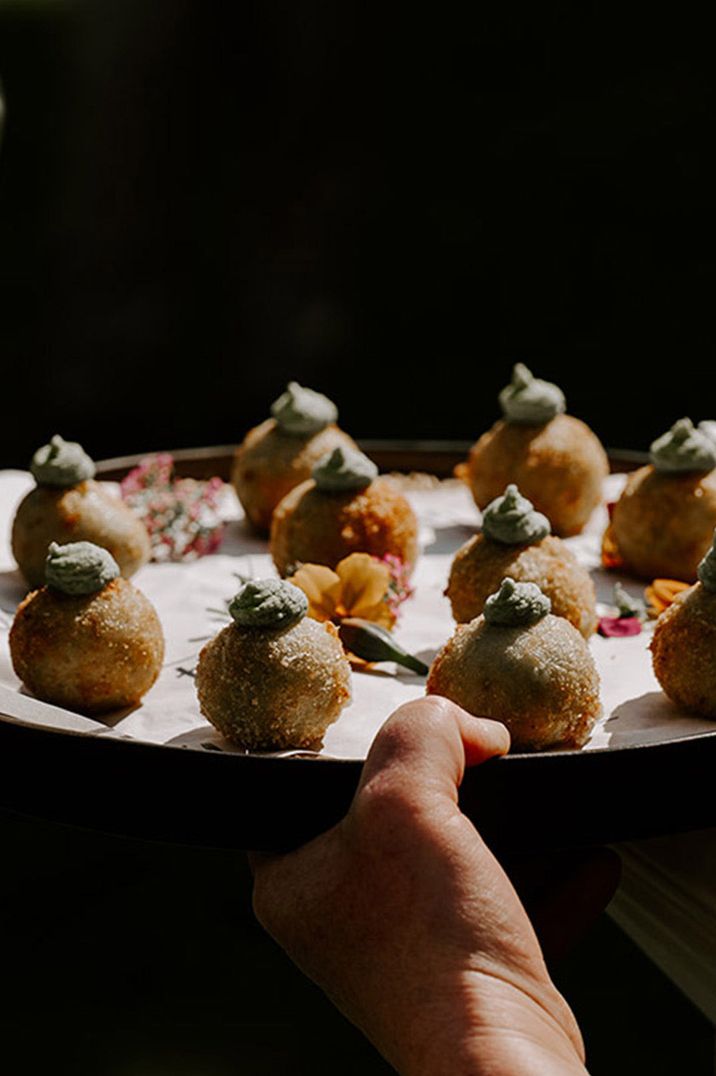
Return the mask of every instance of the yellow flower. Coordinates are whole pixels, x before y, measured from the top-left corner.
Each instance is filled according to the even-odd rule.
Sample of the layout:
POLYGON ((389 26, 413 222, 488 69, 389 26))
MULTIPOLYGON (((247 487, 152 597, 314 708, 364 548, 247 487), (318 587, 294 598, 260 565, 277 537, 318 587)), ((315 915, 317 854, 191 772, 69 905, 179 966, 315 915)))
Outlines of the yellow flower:
POLYGON ((338 563, 335 571, 323 565, 305 564, 288 580, 304 591, 309 601, 308 615, 316 620, 338 623, 346 617, 356 617, 374 622, 389 628, 395 624, 395 614, 386 601, 392 579, 388 565, 365 553, 353 553, 338 563))

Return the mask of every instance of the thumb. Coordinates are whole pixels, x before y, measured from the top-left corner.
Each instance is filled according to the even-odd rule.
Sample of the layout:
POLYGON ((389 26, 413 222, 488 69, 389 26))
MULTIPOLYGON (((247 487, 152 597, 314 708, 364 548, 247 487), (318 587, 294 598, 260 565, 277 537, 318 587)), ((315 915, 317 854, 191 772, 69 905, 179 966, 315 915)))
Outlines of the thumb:
POLYGON ((441 792, 457 803, 457 791, 467 766, 477 765, 494 756, 506 754, 511 740, 505 725, 489 719, 475 717, 443 696, 430 695, 401 706, 389 717, 376 736, 364 765, 358 792, 375 780, 385 780, 387 775, 393 775, 415 787, 441 792))

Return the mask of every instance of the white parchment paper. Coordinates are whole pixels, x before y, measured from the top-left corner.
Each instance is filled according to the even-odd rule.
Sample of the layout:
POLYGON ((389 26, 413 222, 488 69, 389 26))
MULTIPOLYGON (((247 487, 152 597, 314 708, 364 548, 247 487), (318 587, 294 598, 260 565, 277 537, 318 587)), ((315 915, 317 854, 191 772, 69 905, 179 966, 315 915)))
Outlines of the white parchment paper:
MULTIPOLYGON (((185 746, 190 749, 234 751, 199 714, 192 674, 201 645, 225 624, 220 612, 239 585, 238 577, 258 577, 275 574, 265 543, 245 531, 240 506, 232 501, 231 518, 221 553, 186 564, 149 564, 132 579, 154 604, 163 623, 167 644, 165 664, 159 679, 139 707, 96 721, 28 698, 12 670, 6 638, 15 607, 27 591, 10 553, 9 532, 17 503, 33 483, 26 472, 0 471, 0 653, 0 712, 17 721, 75 730, 87 735, 126 736, 153 743, 185 746)), ((422 554, 414 577, 415 595, 404 606, 396 635, 401 644, 428 663, 455 628, 444 590, 453 553, 475 532, 480 517, 465 486, 453 481, 408 494, 421 522, 422 554)), ((683 713, 665 698, 653 676, 648 648, 652 628, 636 637, 612 639, 594 637, 590 642, 601 678, 603 714, 585 750, 668 740, 716 728, 714 724, 683 713)), ((353 674, 353 700, 326 734, 322 755, 363 759, 379 726, 398 704, 424 695, 424 679, 390 663, 353 674)), ((599 568, 599 545, 606 520, 606 509, 596 511, 585 534, 567 541, 583 564, 593 571, 599 599, 610 605, 615 575, 599 568)), ((609 477, 604 499, 614 499, 623 483, 623 476, 609 477)), ((640 597, 643 584, 621 577, 630 592, 640 597)))

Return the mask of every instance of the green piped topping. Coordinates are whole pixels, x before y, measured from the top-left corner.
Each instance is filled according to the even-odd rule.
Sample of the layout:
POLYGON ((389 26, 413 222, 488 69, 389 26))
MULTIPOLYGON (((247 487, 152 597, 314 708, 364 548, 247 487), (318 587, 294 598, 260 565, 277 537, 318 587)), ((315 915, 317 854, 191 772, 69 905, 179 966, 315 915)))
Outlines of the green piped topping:
POLYGON ((543 425, 559 414, 564 412, 566 407, 564 394, 557 385, 534 377, 530 370, 520 362, 513 367, 512 382, 499 393, 499 402, 506 420, 511 423, 529 425, 543 425))
POLYGON ((302 619, 308 611, 308 599, 302 590, 288 581, 276 579, 250 580, 239 591, 229 604, 228 610, 235 623, 242 627, 272 630, 289 627, 302 619))
POLYGON ((30 465, 30 470, 38 485, 58 487, 71 487, 94 477, 95 471, 95 464, 78 443, 65 441, 60 435, 54 435, 48 444, 42 446, 35 452, 30 465))
POLYGON ((340 492, 364 489, 377 477, 378 470, 375 464, 364 454, 356 450, 339 446, 322 458, 314 468, 312 474, 318 489, 323 492, 340 492))
POLYGON ((547 517, 535 510, 532 503, 520 494, 516 485, 511 484, 506 487, 504 494, 491 502, 483 512, 482 528, 485 535, 491 540, 505 544, 535 544, 550 534, 551 528, 547 517))
POLYGON ((716 533, 715 531, 714 542, 709 550, 699 564, 697 570, 698 579, 707 591, 716 592, 716 533))
POLYGON ((107 550, 90 542, 84 541, 62 545, 53 542, 49 547, 45 568, 45 579, 49 586, 66 594, 76 596, 96 593, 119 576, 120 572, 117 562, 107 550))
POLYGON ((509 577, 502 581, 499 591, 490 596, 485 603, 484 612, 485 621, 491 625, 514 627, 532 625, 548 615, 551 609, 551 601, 535 583, 517 583, 509 577))
POLYGON ((271 413, 283 432, 295 436, 308 436, 319 432, 331 423, 336 421, 338 414, 335 404, 326 396, 292 381, 288 383, 286 390, 272 405, 271 413))
POLYGON ((670 430, 652 443, 650 450, 651 462, 657 471, 668 473, 680 473, 711 471, 716 465, 716 443, 707 434, 695 428, 689 418, 683 418, 674 423, 670 430))

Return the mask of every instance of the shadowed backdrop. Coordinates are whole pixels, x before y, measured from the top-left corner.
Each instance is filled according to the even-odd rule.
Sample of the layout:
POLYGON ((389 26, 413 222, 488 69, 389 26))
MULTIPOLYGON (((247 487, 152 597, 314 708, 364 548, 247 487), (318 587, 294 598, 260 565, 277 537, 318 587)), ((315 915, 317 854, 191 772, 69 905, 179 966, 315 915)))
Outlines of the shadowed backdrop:
POLYGON ((55 431, 83 441, 95 458, 135 450, 236 442, 292 376, 331 394, 340 405, 342 425, 359 437, 473 438, 496 418, 496 394, 517 359, 564 386, 570 410, 589 421, 608 445, 642 448, 680 414, 713 418, 714 158, 710 127, 715 95, 709 37, 692 18, 642 17, 615 4, 448 5, 422 12, 324 0, 212 6, 194 0, 0 0, 0 71, 8 103, 0 166, 0 338, 5 400, 0 464, 25 464, 33 448, 55 431))

